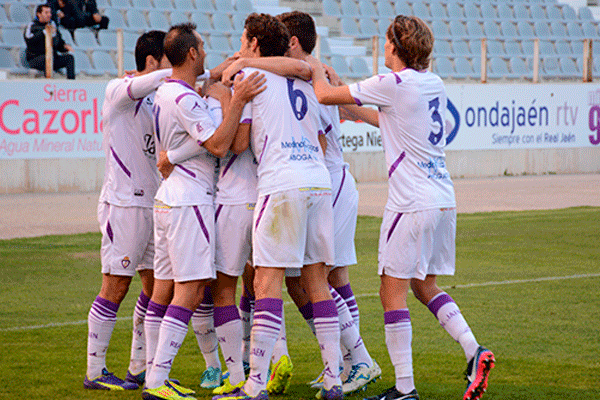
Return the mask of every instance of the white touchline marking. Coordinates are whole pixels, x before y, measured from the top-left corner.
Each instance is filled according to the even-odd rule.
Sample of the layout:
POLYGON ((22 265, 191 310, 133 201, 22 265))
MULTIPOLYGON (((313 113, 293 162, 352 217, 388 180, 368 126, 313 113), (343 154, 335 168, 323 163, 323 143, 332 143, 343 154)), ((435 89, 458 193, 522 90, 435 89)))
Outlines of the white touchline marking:
MULTIPOLYGON (((600 277, 600 273, 593 274, 581 274, 556 277, 545 277, 528 279, 516 280, 495 281, 476 283, 462 284, 439 287, 442 289, 457 289, 477 287, 493 286, 514 284, 531 283, 549 281, 556 281, 572 279, 591 278, 600 277)), ((80 325, 86 324, 88 320, 75 321, 58 323, 52 323, 40 325, 18 327, 4 328, 0 329, 0 332, 22 331, 58 327, 80 325)), ((380 295, 377 293, 367 293, 355 295, 356 298, 375 297, 380 295)), ((133 317, 118 317, 116 321, 122 321, 131 320, 133 317)), ((295 304, 291 301, 286 301, 283 305, 290 305, 295 304)))

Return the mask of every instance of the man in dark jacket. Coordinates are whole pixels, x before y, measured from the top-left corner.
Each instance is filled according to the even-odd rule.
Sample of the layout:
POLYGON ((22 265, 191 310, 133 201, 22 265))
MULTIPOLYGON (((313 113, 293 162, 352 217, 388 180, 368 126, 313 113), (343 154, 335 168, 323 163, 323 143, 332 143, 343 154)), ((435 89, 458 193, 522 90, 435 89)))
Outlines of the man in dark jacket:
POLYGON ((73 51, 72 47, 65 43, 51 18, 51 8, 47 5, 43 4, 36 7, 36 16, 33 21, 28 24, 24 32, 24 36, 26 43, 26 58, 30 67, 41 71, 45 71, 45 48, 46 26, 50 26, 52 36, 53 52, 53 70, 58 71, 60 68, 67 67, 67 79, 75 79, 75 66, 73 55, 67 53, 73 51))
POLYGON ((53 15, 53 20, 68 29, 72 31, 78 28, 87 27, 93 27, 99 29, 108 29, 109 18, 100 14, 95 0, 49 0, 48 3, 51 7, 53 15))

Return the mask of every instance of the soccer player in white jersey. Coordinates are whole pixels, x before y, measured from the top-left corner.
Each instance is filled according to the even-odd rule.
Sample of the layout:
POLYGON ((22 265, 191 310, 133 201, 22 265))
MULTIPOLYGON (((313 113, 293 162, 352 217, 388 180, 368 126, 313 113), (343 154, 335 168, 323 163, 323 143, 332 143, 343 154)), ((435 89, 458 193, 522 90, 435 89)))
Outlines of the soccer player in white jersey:
POLYGON ((221 157, 226 154, 234 138, 243 107, 253 96, 260 92, 264 79, 257 74, 251 75, 246 79, 236 78, 236 90, 234 94, 220 98, 226 116, 217 128, 208 112, 208 104, 194 89, 197 77, 203 73, 205 55, 202 38, 195 30, 195 24, 186 23, 172 26, 165 39, 165 54, 173 66, 172 77, 156 92, 154 109, 156 138, 161 148, 167 151, 178 148, 191 137, 205 148, 204 152, 177 165, 169 177, 162 182, 157 192, 154 216, 155 228, 155 281, 174 281, 173 293, 160 324, 157 344, 142 396, 145 400, 170 399, 184 399, 190 391, 169 380, 169 373, 174 359, 186 335, 190 318, 201 301, 205 287, 216 276, 214 266, 214 211, 213 198, 214 176, 214 155, 221 157))
POLYGON ((84 383, 84 388, 112 390, 137 389, 144 379, 145 363, 145 345, 143 323, 153 285, 153 258, 154 252, 152 211, 153 199, 159 184, 156 168, 155 144, 152 132, 152 110, 154 91, 171 72, 169 63, 163 53, 164 31, 151 31, 142 35, 137 41, 135 51, 137 74, 112 80, 107 85, 102 112, 103 118, 103 143, 106 155, 105 178, 98 204, 98 218, 102 235, 101 260, 103 277, 100 292, 92 304, 88 320, 87 371, 84 383), (126 381, 117 378, 106 369, 105 356, 116 320, 116 313, 129 288, 130 282, 137 269, 140 275, 143 287, 134 310, 131 358, 126 381))
POLYGON ((364 121, 380 127, 389 175, 389 194, 381 229, 379 248, 379 273, 381 277, 380 295, 384 310, 386 345, 395 370, 396 382, 392 388, 369 399, 419 399, 414 385, 411 348, 412 331, 406 297, 410 286, 419 301, 426 305, 452 337, 462 345, 468 362, 467 371, 468 385, 463 397, 467 400, 480 399, 487 386, 488 373, 495 361, 492 352, 478 344, 455 302, 436 285, 436 275, 452 275, 455 270, 455 246, 456 212, 453 185, 446 167, 443 147, 445 143, 444 126, 447 97, 443 83, 437 75, 427 71, 434 39, 430 28, 418 17, 398 15, 387 30, 385 48, 385 65, 393 71, 388 74, 375 76, 364 81, 347 86, 331 87, 320 64, 315 58, 309 60, 313 68, 313 84, 319 101, 325 104, 373 104, 379 107, 378 111, 365 109, 361 117, 364 121))
MULTIPOLYGON (((255 266, 254 290, 256 298, 253 324, 251 333, 250 374, 243 388, 215 398, 228 399, 267 399, 266 380, 274 345, 280 332, 283 304, 281 291, 286 268, 301 268, 313 307, 315 324, 323 361, 327 368, 323 391, 325 399, 338 399, 342 397, 338 355, 336 350, 339 346, 339 322, 335 305, 326 283, 327 271, 325 264, 333 264, 333 218, 331 204, 331 184, 318 141, 318 133, 322 128, 319 117, 318 104, 309 84, 301 80, 288 78, 265 72, 268 88, 249 103, 243 114, 251 119, 251 142, 258 164, 258 198, 254 214, 253 229, 253 262, 255 266)), ((265 14, 251 14, 246 20, 241 40, 240 57, 283 56, 289 45, 289 36, 284 25, 273 17, 265 14)))

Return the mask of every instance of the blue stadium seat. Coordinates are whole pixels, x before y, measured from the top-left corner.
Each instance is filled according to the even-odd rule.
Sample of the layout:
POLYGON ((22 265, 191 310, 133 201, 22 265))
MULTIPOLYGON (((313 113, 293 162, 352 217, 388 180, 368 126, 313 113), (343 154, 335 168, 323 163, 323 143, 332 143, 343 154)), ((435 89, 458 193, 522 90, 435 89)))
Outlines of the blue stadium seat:
POLYGON ((320 49, 321 55, 323 55, 328 56, 332 54, 332 52, 329 45, 328 38, 323 36, 321 36, 320 39, 320 49))
POLYGON ((342 16, 341 15, 341 11, 340 7, 336 1, 334 0, 324 0, 323 3, 323 10, 324 14, 331 16, 338 17, 342 16))
POLYGON ((339 76, 347 76, 351 73, 350 72, 348 65, 344 57, 339 55, 332 55, 330 61, 333 68, 339 76))
POLYGON ((32 15, 26 7, 20 3, 17 2, 13 3, 8 3, 8 15, 11 21, 16 24, 23 26, 29 23, 33 19, 32 15))
POLYGON ((588 7, 584 6, 585 7, 580 7, 578 11, 578 16, 580 20, 589 21, 595 20, 594 19, 590 9, 588 7))
POLYGON ((523 50, 522 52, 520 41, 514 40, 507 40, 509 41, 505 41, 505 49, 507 56, 512 57, 519 57, 523 55, 523 50))
POLYGON ((224 53, 231 53, 233 49, 232 48, 227 37, 222 34, 212 34, 209 41, 210 43, 210 48, 213 52, 224 53))
POLYGON ((535 32, 537 37, 542 38, 546 38, 551 36, 551 35, 548 23, 544 21, 535 21, 534 24, 535 32))
POLYGON ((497 40, 488 40, 487 43, 487 50, 490 57, 502 57, 506 55, 504 48, 501 42, 497 40))
POLYGON ((431 14, 434 19, 447 19, 448 17, 446 10, 442 4, 438 2, 434 2, 430 4, 430 10, 431 14))
POLYGON ((368 66, 366 62, 363 58, 359 57, 354 57, 350 59, 350 66, 353 77, 360 78, 367 78, 370 74, 368 66))
POLYGON ((510 7, 505 3, 500 3, 498 6, 498 10, 499 18, 502 20, 512 20, 515 18, 513 9, 510 7))
POLYGON ((491 38, 500 38, 503 36, 500 31, 500 29, 497 23, 493 20, 485 20, 483 24, 484 30, 486 37, 491 38))
POLYGON ((228 14, 220 12, 213 13, 213 23, 215 30, 224 34, 229 33, 233 30, 233 26, 228 14))
POLYGON ((245 16, 255 11, 251 1, 249 0, 236 0, 235 4, 235 8, 238 14, 239 13, 244 14, 244 17, 245 16))
POLYGON ((548 18, 552 20, 562 20, 563 18, 562 10, 560 6, 556 4, 548 4, 547 8, 548 18))
POLYGON ((162 11, 170 11, 174 10, 173 4, 171 0, 154 0, 154 5, 155 9, 162 11))
POLYGON ((513 76, 517 78, 527 78, 531 76, 531 72, 529 68, 525 62, 521 57, 512 57, 509 62, 511 71, 513 76))
POLYGON ((464 11, 462 7, 456 2, 450 2, 447 7, 448 7, 448 12, 450 20, 451 19, 456 19, 461 20, 465 18, 464 11))
POLYGON ((481 5, 481 9, 482 17, 486 19, 490 19, 497 20, 498 16, 498 15, 497 11, 491 3, 483 2, 481 5))
POLYGON ((235 14, 232 16, 233 21, 234 30, 240 33, 242 32, 244 28, 245 20, 247 16, 246 14, 237 13, 235 14))
POLYGON ((115 64, 110 54, 107 52, 101 50, 97 50, 92 53, 92 58, 95 69, 98 73, 111 75, 112 76, 117 76, 118 72, 115 64))
POLYGON ((153 6, 150 0, 133 0, 133 8, 139 10, 149 10, 153 9, 153 6))
POLYGON ((169 29, 170 25, 164 12, 157 10, 153 10, 148 13, 149 24, 152 29, 164 30, 165 31, 169 29))
POLYGON ((436 39, 450 37, 450 31, 448 25, 444 21, 435 19, 437 20, 433 20, 432 27, 433 34, 436 39))
POLYGON ((544 8, 538 4, 534 4, 530 6, 531 15, 534 20, 543 20, 547 19, 546 13, 544 8))
POLYGON ((112 30, 99 30, 98 35, 99 47, 104 50, 116 50, 117 46, 117 38, 116 31, 112 30))
POLYGON ((564 4, 562 7, 564 19, 567 20, 571 21, 575 21, 577 18, 574 8, 567 4, 564 4))
POLYGON ((123 35, 124 47, 125 50, 134 51, 136 46, 137 40, 140 35, 138 33, 130 31, 123 31, 123 35))
POLYGON ((568 22, 567 25, 567 29, 568 33, 571 38, 583 38, 584 36, 583 31, 580 25, 576 22, 568 22))
POLYGON ((462 38, 467 36, 467 34, 465 26, 461 21, 457 20, 451 20, 450 23, 450 31, 452 36, 456 38, 462 38))
POLYGON ((367 17, 371 17, 373 18, 378 16, 378 13, 373 3, 369 0, 365 1, 360 1, 359 4, 359 9, 361 16, 367 17))
POLYGON ((468 60, 464 57, 455 57, 455 62, 456 78, 470 78, 476 76, 471 65, 468 60))
POLYGON ((416 16, 423 19, 429 19, 431 18, 431 14, 425 3, 422 2, 418 0, 412 4, 412 8, 415 16, 416 16))
POLYGON ((552 56, 556 55, 556 52, 554 46, 552 42, 548 40, 540 40, 540 55, 543 56, 552 56))
POLYGON ((409 3, 408 3, 404 1, 397 1, 395 4, 395 9, 396 15, 415 15, 412 8, 409 3))
POLYGON ((583 24, 583 28, 585 37, 594 39, 598 37, 598 32, 597 25, 594 24, 590 22, 583 24))
POLYGON ((527 20, 531 18, 531 16, 528 9, 525 4, 521 3, 517 3, 514 7, 515 17, 519 20, 527 20))
POLYGON ((99 9, 103 8, 110 7, 110 4, 108 0, 96 0, 96 4, 99 9))
POLYGON ((198 11, 207 12, 211 12, 215 11, 214 5, 213 4, 211 0, 195 0, 196 8, 198 11))
POLYGON ((73 37, 70 31, 69 31, 65 28, 59 25, 58 29, 62 37, 66 44, 70 45, 71 47, 75 47, 75 43, 73 39, 73 37))
POLYGON ((193 4, 192 0, 175 0, 174 8, 182 12, 190 12, 195 10, 195 6, 193 4))
POLYGON ((170 15, 170 19, 171 25, 173 25, 190 22, 189 18, 188 18, 187 14, 181 11, 173 11, 170 15))
POLYGON ((358 26, 354 18, 346 17, 342 17, 341 20, 342 33, 345 35, 352 36, 356 37, 361 35, 359 31, 358 26))
POLYGON ((496 79, 507 78, 509 74, 508 66, 504 60, 498 57, 492 57, 489 61, 488 65, 489 69, 488 77, 492 79, 496 79))
POLYGON ((205 66, 208 68, 213 68, 225 61, 225 57, 221 54, 213 53, 209 54, 207 54, 205 61, 205 66))
POLYGON ((389 19, 378 19, 378 28, 379 36, 385 36, 388 28, 391 22, 389 19))
POLYGON ((74 55, 76 72, 79 73, 83 73, 87 75, 94 76, 103 75, 96 70, 95 70, 91 63, 88 54, 81 50, 75 50, 73 54, 74 55))
POLYGON ((433 54, 436 56, 453 56, 454 54, 453 49, 452 51, 451 42, 448 40, 440 40, 436 39, 434 43, 433 54))
POLYGON ((361 34, 365 36, 377 36, 379 35, 378 28, 373 19, 369 18, 360 18, 359 21, 361 34))
POLYGON ((9 50, 2 48, 0 48, 0 70, 10 70, 17 67, 14 59, 12 55, 9 50))
POLYGON ((455 54, 461 56, 467 56, 471 54, 471 50, 469 49, 469 45, 467 41, 463 40, 458 40, 454 39, 452 45, 453 45, 453 49, 455 54))
POLYGON ((127 28, 127 24, 126 23, 123 15, 119 9, 111 8, 106 8, 104 11, 104 15, 108 17, 110 20, 110 25, 111 29, 123 28, 127 28))
POLYGON ((481 25, 478 21, 474 20, 471 20, 467 21, 467 32, 469 36, 473 38, 477 38, 484 37, 484 34, 483 29, 481 25))
MULTIPOLYGON (((140 10, 129 9, 126 13, 127 21, 129 29, 144 31, 143 30, 148 30, 149 26, 145 16, 140 10)), ((156 26, 151 26, 155 29, 164 29, 164 27, 156 26)), ((153 10, 152 13, 156 13, 160 11, 153 10)))
POLYGON ((124 69, 128 71, 137 70, 136 66, 134 53, 131 51, 124 51, 124 69))
POLYGON ((475 4, 476 3, 465 3, 464 9, 466 18, 469 19, 479 20, 481 19, 481 15, 480 10, 475 4))
POLYGON ((232 0, 216 0, 215 2, 215 6, 217 11, 223 13, 227 13, 231 14, 231 13, 235 12, 233 5, 231 1, 232 0))
POLYGON ((558 37, 566 37, 567 35, 567 31, 565 26, 563 22, 557 21, 552 21, 550 24, 551 31, 553 36, 558 37))
POLYGON ((23 29, 18 27, 4 27, 2 30, 2 36, 5 47, 7 46, 10 47, 25 48, 25 43, 23 33, 23 29))
POLYGON ((574 53, 575 57, 579 57, 583 55, 583 40, 578 39, 574 39, 572 40, 571 41, 571 46, 573 50, 573 55, 574 53))
POLYGON ((515 38, 519 37, 515 24, 511 21, 509 20, 505 20, 501 22, 501 29, 502 35, 506 38, 515 38))
POLYGON ((378 14, 380 17, 384 17, 393 18, 395 15, 395 10, 391 2, 389 1, 380 1, 378 2, 377 3, 377 8, 378 14))
POLYGON ((563 57, 569 57, 573 55, 573 52, 571 46, 569 42, 565 40, 560 40, 556 42, 556 52, 558 56, 563 57))
POLYGON ((542 76, 550 78, 556 78, 561 76, 562 72, 560 66, 558 57, 548 57, 542 59, 543 64, 543 68, 541 72, 542 76))
POLYGON ((433 72, 443 78, 450 78, 455 75, 455 71, 454 67, 452 63, 448 57, 439 57, 435 59, 434 65, 433 72))
POLYGON ((191 15, 191 21, 197 25, 197 31, 203 35, 209 34, 215 32, 211 21, 209 15, 203 12, 192 12, 191 15))
POLYGON ((519 20, 517 23, 518 33, 519 31, 519 36, 523 39, 527 39, 536 37, 536 36, 533 31, 533 29, 530 23, 528 22, 523 20, 519 20))
POLYGON ((99 48, 99 45, 96 39, 95 35, 91 30, 87 29, 78 29, 74 31, 75 36, 76 48, 82 49, 83 51, 92 50, 92 51, 99 48))
POLYGON ((560 58, 559 62, 560 62, 562 72, 563 76, 572 78, 577 77, 582 77, 582 72, 578 65, 570 58, 560 58))

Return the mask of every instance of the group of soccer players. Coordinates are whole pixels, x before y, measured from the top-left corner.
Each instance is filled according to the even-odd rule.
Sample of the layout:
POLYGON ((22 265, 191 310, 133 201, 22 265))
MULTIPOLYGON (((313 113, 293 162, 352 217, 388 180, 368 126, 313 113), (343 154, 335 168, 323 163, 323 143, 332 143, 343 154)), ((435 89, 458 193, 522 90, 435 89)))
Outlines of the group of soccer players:
POLYGON ((105 181, 99 200, 98 217, 102 233, 102 287, 89 312, 86 389, 129 390, 143 386, 143 399, 184 399, 195 393, 169 376, 172 364, 187 332, 190 319, 207 366, 200 386, 214 389, 215 399, 268 399, 268 395, 284 393, 289 385, 293 367, 287 350, 282 297, 283 283, 317 339, 325 369, 311 384, 318 389, 317 398, 336 400, 359 390, 382 374, 366 349, 359 332, 359 313, 349 280, 348 266, 357 263, 354 242, 358 197, 353 178, 343 160, 340 145, 340 114, 380 127, 389 175, 389 193, 379 240, 380 295, 384 311, 386 344, 395 372, 396 382, 390 389, 369 399, 419 399, 413 380, 410 315, 406 303, 409 288, 463 348, 467 359, 467 386, 463 400, 479 399, 485 390, 495 355, 479 345, 452 298, 436 285, 436 275, 454 274, 456 213, 453 185, 446 167, 443 149, 447 97, 441 79, 427 70, 433 45, 432 31, 417 17, 398 15, 387 29, 384 64, 393 71, 345 87, 335 72, 310 56, 316 41, 314 21, 307 13, 291 12, 274 17, 266 14, 248 15, 238 54, 212 70, 204 71, 204 43, 194 24, 175 25, 167 32, 149 31, 138 39, 135 51, 137 73, 108 83, 103 110, 103 128, 106 157, 105 181), (105 357, 117 312, 137 269, 144 285, 134 309, 131 360, 125 381, 107 371, 105 357), (235 303, 237 280, 242 275, 244 287, 239 309, 235 303), (228 371, 223 375, 218 352, 219 344, 228 371), (377 105, 378 109, 364 108, 363 104, 377 105))

